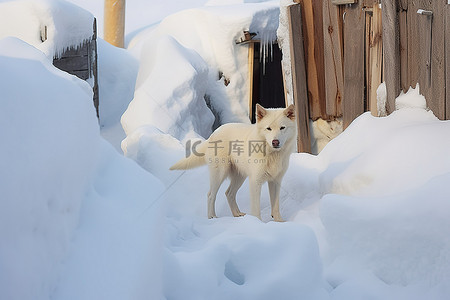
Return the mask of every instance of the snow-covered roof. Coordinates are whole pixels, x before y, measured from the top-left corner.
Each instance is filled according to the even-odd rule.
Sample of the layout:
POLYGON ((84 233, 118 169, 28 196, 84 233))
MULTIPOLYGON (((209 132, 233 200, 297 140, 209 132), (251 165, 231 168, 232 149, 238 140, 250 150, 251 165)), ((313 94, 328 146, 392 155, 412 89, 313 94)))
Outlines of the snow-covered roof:
POLYGON ((92 37, 94 16, 89 12, 71 3, 60 0, 23 0, 11 2, 0 3, 0 39, 9 36, 17 37, 34 46, 42 51, 49 57, 59 56, 65 49, 78 46, 92 37))

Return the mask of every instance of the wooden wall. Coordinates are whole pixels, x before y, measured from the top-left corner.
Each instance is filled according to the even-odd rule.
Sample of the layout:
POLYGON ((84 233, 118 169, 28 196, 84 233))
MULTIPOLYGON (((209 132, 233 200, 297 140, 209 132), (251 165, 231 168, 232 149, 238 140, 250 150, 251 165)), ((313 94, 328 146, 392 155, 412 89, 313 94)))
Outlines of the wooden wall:
POLYGON ((92 38, 86 41, 81 45, 76 45, 64 51, 60 56, 53 59, 53 65, 58 68, 71 74, 76 76, 81 79, 91 81, 90 83, 93 89, 93 100, 97 115, 99 118, 99 104, 97 64, 97 34, 96 21, 94 18, 93 29, 93 33, 92 38))
POLYGON ((350 5, 333 5, 334 0, 294 0, 301 8, 307 83, 307 89, 309 116, 313 121, 317 119, 332 120, 342 117, 346 128, 356 117, 365 111, 372 110, 376 115, 376 90, 382 81, 382 44, 381 21, 381 10, 376 0, 362 0, 350 5))
POLYGON ((450 91, 445 87, 450 81, 450 52, 450 38, 448 34, 450 27, 450 5, 447 4, 447 0, 395 0, 389 5, 383 3, 384 49, 387 64, 388 59, 393 62, 390 68, 386 67, 386 77, 389 107, 389 113, 394 109, 394 100, 401 90, 406 91, 410 86, 414 87, 419 84, 421 93, 425 96, 428 106, 439 119, 450 119, 450 91), (418 9, 425 10, 425 14, 419 14, 418 9), (397 47, 390 46, 391 44, 398 45, 397 47))
POLYGON ((450 88, 445 88, 450 82, 450 38, 446 32, 450 32, 450 5, 447 0, 393 0, 389 1, 369 0, 357 0, 355 4, 339 5, 333 4, 349 1, 323 0, 294 0, 301 8, 302 32, 305 66, 309 118, 315 120, 319 118, 330 120, 342 117, 344 127, 348 126, 353 120, 365 111, 372 111, 372 115, 378 115, 376 91, 381 82, 386 82, 387 92, 386 113, 390 113, 395 110, 395 99, 399 93, 419 84, 421 93, 426 97, 428 106, 439 119, 450 119, 450 88), (418 13, 418 9, 425 10, 423 14, 418 13))

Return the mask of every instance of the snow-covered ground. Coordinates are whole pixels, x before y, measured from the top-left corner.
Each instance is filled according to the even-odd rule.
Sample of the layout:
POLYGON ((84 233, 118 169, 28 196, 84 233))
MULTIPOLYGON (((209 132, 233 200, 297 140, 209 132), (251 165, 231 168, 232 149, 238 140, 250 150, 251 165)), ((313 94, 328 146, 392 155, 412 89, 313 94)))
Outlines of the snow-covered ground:
MULTIPOLYGON (((224 193, 225 185, 219 192, 217 203, 218 219, 208 220, 206 216, 206 194, 209 186, 207 167, 182 172, 167 170, 170 165, 185 155, 185 140, 209 136, 214 122, 246 121, 247 51, 245 46, 235 44, 243 30, 258 31, 265 40, 274 39, 278 24, 278 1, 209 1, 191 0, 173 4, 156 0, 127 2, 128 49, 117 49, 99 39, 100 125, 96 119, 90 85, 53 67, 49 59, 71 40, 63 32, 77 15, 90 20, 93 14, 102 23, 101 9, 103 1, 71 1, 89 10, 91 14, 57 0, 19 1, 12 3, 1 0, 0 9, 16 27, 0 27, 0 137, 2 144, 0 153, 0 299, 348 299, 447 299, 450 294, 450 196, 450 122, 438 120, 426 107, 426 101, 415 88, 397 99, 397 111, 386 117, 376 118, 367 113, 360 116, 318 155, 292 154, 290 166, 282 184, 281 211, 286 223, 271 222, 267 187, 262 192, 262 221, 250 216, 232 218, 224 193), (51 20, 60 37, 41 45, 32 31, 41 20, 51 20), (25 6, 30 20, 18 15, 25 6)), ((242 211, 249 212, 249 190, 245 182, 238 194, 238 201, 242 211)), ((75 27, 72 32, 82 39, 88 29, 75 27)))

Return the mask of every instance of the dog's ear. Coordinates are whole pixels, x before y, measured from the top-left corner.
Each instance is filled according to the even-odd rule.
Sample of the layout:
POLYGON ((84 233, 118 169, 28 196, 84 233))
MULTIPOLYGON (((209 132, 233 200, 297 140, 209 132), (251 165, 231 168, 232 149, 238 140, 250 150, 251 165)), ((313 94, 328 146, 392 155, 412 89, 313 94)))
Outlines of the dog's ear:
POLYGON ((260 104, 256 104, 256 115, 257 121, 259 121, 267 114, 267 110, 263 108, 260 104))
POLYGON ((284 110, 284 113, 289 119, 294 120, 295 118, 295 106, 292 104, 284 110))

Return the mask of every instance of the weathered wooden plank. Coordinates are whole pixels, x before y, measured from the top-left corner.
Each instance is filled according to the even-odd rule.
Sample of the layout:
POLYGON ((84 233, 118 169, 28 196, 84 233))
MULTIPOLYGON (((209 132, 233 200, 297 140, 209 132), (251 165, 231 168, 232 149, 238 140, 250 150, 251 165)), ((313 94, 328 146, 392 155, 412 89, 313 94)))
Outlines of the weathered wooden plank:
POLYGON ((248 46, 248 63, 249 93, 249 117, 253 124, 253 101, 254 103, 253 94, 253 89, 254 79, 253 81, 254 76, 253 72, 254 68, 254 43, 249 43, 248 46))
POLYGON ((69 73, 76 76, 81 79, 86 80, 89 78, 90 78, 89 70, 73 70, 70 72, 69 73))
POLYGON ((387 92, 386 109, 387 113, 390 113, 395 110, 395 98, 400 94, 400 72, 399 27, 397 9, 398 11, 398 4, 397 0, 391 1, 382 1, 383 36, 383 51, 385 62, 385 79, 387 92))
POLYGON ((373 5, 373 16, 371 26, 369 45, 369 75, 370 73, 367 90, 369 91, 368 96, 369 109, 373 116, 378 116, 377 99, 377 87, 381 84, 382 80, 382 53, 383 49, 382 40, 382 13, 380 8, 378 4, 373 5))
POLYGON ((94 105, 96 109, 97 118, 99 118, 99 100, 100 102, 98 83, 98 62, 97 39, 97 25, 96 18, 94 18, 93 27, 93 34, 91 42, 89 44, 89 53, 91 53, 90 60, 90 73, 93 74, 93 99, 94 105))
POLYGON ((369 100, 370 94, 371 72, 370 56, 371 52, 370 49, 372 26, 372 22, 373 16, 372 11, 372 7, 364 7, 365 15, 365 70, 365 98, 364 109, 365 111, 370 110, 370 98, 369 100))
POLYGON ((446 5, 446 1, 432 1, 433 20, 432 21, 432 38, 431 61, 431 78, 432 100, 428 105, 429 107, 439 119, 444 120, 445 118, 445 59, 445 19, 444 10, 446 5))
POLYGON ((296 4, 288 7, 289 32, 290 46, 290 53, 292 65, 293 96, 296 109, 298 132, 298 151, 311 153, 311 144, 309 124, 310 117, 309 116, 308 93, 306 81, 306 70, 303 40, 302 23, 301 4, 296 4))
POLYGON ((332 4, 337 5, 351 4, 356 3, 357 0, 331 0, 332 4))
POLYGON ((401 9, 399 12, 399 30, 400 38, 399 36, 400 44, 400 82, 401 88, 405 93, 409 89, 410 85, 410 81, 408 67, 408 26, 407 11, 401 9))
POLYGON ((345 9, 344 31, 344 37, 346 42, 344 42, 344 90, 343 113, 343 124, 345 129, 357 116, 364 112, 364 84, 365 80, 364 73, 364 68, 365 58, 364 54, 365 50, 364 39, 365 32, 364 28, 365 22, 364 18, 365 14, 362 9, 361 3, 357 3, 345 9))
POLYGON ((342 114, 342 101, 344 85, 343 78, 343 67, 342 36, 342 30, 340 20, 340 8, 332 5, 330 0, 323 0, 323 16, 324 54, 325 82, 326 104, 326 113, 328 117, 340 117, 342 114))
POLYGON ((417 14, 418 6, 419 8, 417 1, 410 1, 410 4, 408 1, 407 19, 408 33, 408 76, 409 86, 415 87, 418 82, 419 72, 419 54, 420 46, 418 45, 419 35, 419 30, 417 14))
POLYGON ((53 64, 58 68, 65 71, 69 72, 69 73, 74 70, 88 70, 89 68, 89 60, 88 56, 73 56, 71 57, 62 57, 53 61, 53 64))
POLYGON ((445 38, 445 67, 446 89, 445 102, 446 114, 445 116, 447 120, 450 119, 450 37, 448 33, 450 33, 450 5, 446 5, 445 8, 444 12, 445 16, 445 31, 447 34, 445 38))
POLYGON ((310 112, 310 117, 314 120, 318 118, 326 119, 326 109, 325 90, 324 61, 323 31, 322 10, 322 0, 301 0, 300 2, 302 9, 302 19, 305 53, 307 78, 310 112))

